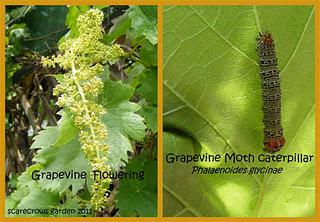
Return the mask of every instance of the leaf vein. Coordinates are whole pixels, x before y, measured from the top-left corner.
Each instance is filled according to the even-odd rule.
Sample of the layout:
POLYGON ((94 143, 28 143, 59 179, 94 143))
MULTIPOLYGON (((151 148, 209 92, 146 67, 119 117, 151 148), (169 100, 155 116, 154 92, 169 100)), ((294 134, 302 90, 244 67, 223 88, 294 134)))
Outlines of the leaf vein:
POLYGON ((244 53, 234 45, 228 40, 224 37, 213 27, 197 12, 192 8, 194 7, 191 7, 191 8, 198 17, 215 33, 224 41, 236 51, 241 55, 248 59, 251 62, 257 66, 258 66, 258 63, 252 59, 244 53))
POLYGON ((314 12, 314 8, 313 8, 308 19, 304 28, 302 32, 294 50, 289 59, 284 67, 282 71, 279 75, 281 76, 282 72, 283 74, 284 72, 288 66, 295 55, 301 43, 305 33, 306 33, 307 28, 309 23, 311 20, 312 16, 314 12))
POLYGON ((193 214, 196 216, 201 216, 201 213, 200 213, 193 208, 187 203, 186 202, 184 199, 177 194, 164 184, 163 183, 163 188, 175 198, 182 204, 193 214))
POLYGON ((257 26, 259 32, 261 33, 262 31, 261 30, 261 26, 259 20, 257 9, 255 5, 253 6, 253 10, 255 18, 255 19, 257 26))

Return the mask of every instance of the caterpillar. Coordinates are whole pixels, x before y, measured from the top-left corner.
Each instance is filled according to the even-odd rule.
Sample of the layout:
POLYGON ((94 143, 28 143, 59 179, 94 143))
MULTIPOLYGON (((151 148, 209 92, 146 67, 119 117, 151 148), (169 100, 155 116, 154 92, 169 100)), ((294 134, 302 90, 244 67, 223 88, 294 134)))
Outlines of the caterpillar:
POLYGON ((286 142, 283 135, 283 129, 281 125, 281 95, 280 82, 279 71, 277 65, 277 60, 275 52, 275 47, 273 39, 269 32, 265 32, 263 33, 259 33, 259 37, 257 39, 257 49, 259 60, 261 83, 262 90, 263 106, 263 111, 264 115, 263 119, 264 127, 264 150, 268 152, 273 153, 279 151, 283 147, 286 142))

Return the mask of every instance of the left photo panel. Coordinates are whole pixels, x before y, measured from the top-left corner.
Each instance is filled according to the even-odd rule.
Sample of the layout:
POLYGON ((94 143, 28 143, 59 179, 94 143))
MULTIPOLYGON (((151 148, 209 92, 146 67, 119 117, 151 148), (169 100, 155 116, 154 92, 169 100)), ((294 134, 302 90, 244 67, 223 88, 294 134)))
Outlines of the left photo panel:
POLYGON ((157 73, 157 35, 157 6, 120 5, 100 6, 62 6, 6 5, 5 10, 5 169, 5 217, 157 217, 157 212, 157 73))

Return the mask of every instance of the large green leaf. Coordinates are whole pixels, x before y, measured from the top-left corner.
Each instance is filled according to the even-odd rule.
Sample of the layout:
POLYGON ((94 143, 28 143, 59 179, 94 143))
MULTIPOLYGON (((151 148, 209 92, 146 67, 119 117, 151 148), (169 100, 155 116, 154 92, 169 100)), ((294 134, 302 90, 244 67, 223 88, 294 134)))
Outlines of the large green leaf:
POLYGON ((127 162, 128 160, 127 152, 133 150, 130 142, 128 138, 129 137, 136 140, 142 140, 145 135, 145 131, 146 127, 144 123, 144 119, 136 113, 141 107, 137 104, 128 101, 133 96, 134 88, 120 82, 114 82, 109 79, 106 79, 104 87, 104 91, 101 97, 101 102, 106 109, 107 113, 102 119, 106 126, 108 131, 108 138, 107 142, 110 148, 110 164, 112 168, 116 170, 125 163, 120 160, 127 162))
MULTIPOLYGON (((73 138, 70 142, 64 145, 56 147, 54 146, 44 152, 39 153, 35 158, 45 160, 44 167, 42 172, 73 172, 71 171, 80 172, 86 172, 87 177, 85 178, 90 178, 90 168, 88 162, 85 158, 85 156, 81 149, 80 143, 77 136, 73 138)), ((39 183, 42 189, 50 190, 54 191, 58 191, 62 193, 72 186, 72 190, 74 194, 84 187, 86 183, 86 179, 58 179, 54 180, 46 179, 40 179, 39 183)))
POLYGON ((23 217, 40 216, 45 217, 49 216, 49 212, 46 208, 51 208, 58 207, 59 205, 60 198, 57 192, 48 192, 40 188, 37 182, 33 180, 31 175, 34 170, 41 170, 42 168, 39 164, 35 164, 30 167, 23 173, 21 175, 18 179, 18 189, 14 192, 8 197, 6 199, 6 216, 11 217, 23 217), (26 209, 33 209, 33 211, 29 210, 28 213, 25 213, 26 209), (20 212, 16 210, 19 208, 20 212))
MULTIPOLYGON (((36 211, 37 213, 26 214, 28 215, 26 216, 47 216, 50 214, 45 211, 49 211, 48 209, 58 205, 59 197, 58 193, 54 192, 48 192, 39 188, 40 187, 36 187, 32 190, 31 190, 29 194, 22 200, 18 206, 18 208, 23 209, 29 209, 27 208, 36 209, 42 209, 44 213, 39 213, 36 211)), ((26 215, 20 215, 25 217, 26 215)))
MULTIPOLYGON (((174 165, 174 172, 173 169, 173 165, 166 162, 164 157, 164 164, 163 171, 165 175, 164 177, 164 185, 163 190, 165 203, 164 208, 164 216, 180 216, 184 217, 193 216, 212 216, 213 211, 217 216, 216 210, 212 208, 210 203, 204 195, 207 191, 200 185, 201 179, 197 176, 190 176, 190 169, 186 168, 186 164, 180 163, 174 165), (182 187, 182 183, 186 185, 182 187)), ((196 144, 192 138, 173 133, 164 133, 164 153, 168 153, 173 152, 178 155, 194 154, 194 150, 196 149, 196 144)))
POLYGON ((45 149, 50 148, 56 141, 59 135, 59 128, 55 126, 49 126, 45 128, 45 130, 40 131, 38 135, 33 138, 34 142, 32 144, 30 148, 32 149, 36 149, 41 148, 42 150, 45 149))
MULTIPOLYGON (((71 114, 65 111, 60 111, 61 118, 58 123, 58 126, 48 127, 40 132, 35 138, 35 140, 31 147, 32 149, 40 148, 33 159, 43 166, 42 172, 60 172, 67 171, 65 172, 74 171, 81 172, 83 171, 87 173, 87 178, 89 178, 90 172, 90 168, 88 162, 85 158, 85 156, 81 149, 81 146, 77 135, 78 129, 74 126, 71 114)), ((72 186, 72 192, 76 193, 85 186, 86 179, 64 179, 52 180, 44 178, 39 181, 42 189, 54 191, 62 193, 72 186)))
POLYGON ((31 166, 24 172, 18 177, 17 187, 18 189, 13 192, 10 196, 6 198, 6 214, 10 215, 7 210, 9 209, 16 208, 21 201, 30 193, 30 190, 34 189, 36 186, 36 182, 33 180, 31 175, 34 170, 41 170, 42 168, 40 165, 36 164, 31 166))
POLYGON ((119 207, 121 216, 131 216, 148 217, 152 217, 156 216, 157 210, 157 161, 147 154, 147 151, 139 156, 132 159, 129 163, 126 168, 126 172, 130 174, 131 173, 137 174, 139 175, 138 179, 129 178, 121 179, 119 192, 117 196, 118 201, 117 206, 119 207))
POLYGON ((142 97, 146 99, 148 103, 149 103, 152 105, 156 105, 157 103, 157 71, 154 67, 153 69, 149 69, 144 72, 144 78, 139 81, 141 81, 141 85, 142 86, 138 87, 137 92, 142 95, 142 97))
POLYGON ((133 28, 133 32, 132 32, 135 37, 145 36, 152 44, 156 44, 157 42, 157 26, 156 7, 154 6, 130 6, 131 9, 129 13, 129 18, 131 18, 131 27, 133 28))
POLYGON ((141 113, 140 111, 141 115, 145 118, 146 122, 146 124, 152 131, 156 133, 158 131, 157 116, 157 107, 148 105, 144 105, 142 108, 141 113))
POLYGON ((75 125, 74 124, 73 119, 71 113, 61 110, 58 114, 62 116, 58 123, 59 129, 58 137, 53 145, 56 146, 60 146, 65 144, 71 141, 79 132, 79 131, 75 125))
MULTIPOLYGON (((250 153, 257 155, 263 152, 262 100, 255 39, 260 31, 270 31, 274 37, 281 76, 282 102, 282 122, 286 143, 279 154, 291 154, 298 153, 315 154, 314 129, 315 107, 314 84, 314 7, 305 6, 179 6, 164 8, 164 125, 167 130, 177 130, 199 142, 202 148, 201 153, 236 153, 245 154, 250 153)), ((190 190, 190 195, 203 195, 203 201, 211 202, 211 211, 201 212, 199 201, 190 202, 190 207, 201 215, 222 216, 311 216, 314 212, 314 164, 286 163, 256 163, 237 163, 232 166, 250 167, 255 166, 283 167, 284 171, 281 175, 215 174, 200 177, 200 184, 206 191, 201 193, 198 189, 190 190)), ((169 207, 173 198, 186 198, 181 193, 190 187, 184 180, 176 181, 180 185, 178 190, 171 186, 172 181, 167 180, 165 184, 171 191, 171 197, 164 200, 164 208, 169 207)), ((176 173, 178 166, 167 169, 165 176, 176 173)), ((167 143, 166 150, 174 149, 173 144, 167 143)), ((181 148, 188 152, 187 148, 180 143, 181 148)), ((220 167, 231 166, 221 162, 220 167)), ((217 166, 212 164, 201 164, 207 166, 217 166)), ((186 166, 191 172, 191 164, 186 166)), ((168 212, 173 216, 176 212, 168 212)))
POLYGON ((104 36, 104 40, 108 42, 112 42, 122 35, 127 34, 128 31, 131 26, 131 20, 128 16, 128 14, 127 12, 112 21, 114 25, 111 27, 107 35, 104 36))
POLYGON ((42 188, 37 181, 33 180, 31 175, 34 170, 41 170, 42 168, 39 164, 35 164, 28 168, 18 179, 18 189, 6 198, 6 216, 11 217, 30 217, 39 216, 43 217, 54 216, 62 217, 79 216, 76 211, 82 207, 79 204, 79 198, 71 196, 71 191, 66 192, 66 196, 65 200, 59 196, 59 192, 47 191, 42 188), (66 209, 64 208, 72 209, 77 213, 73 214, 67 214, 62 212, 58 212, 58 208, 60 210, 66 209), (23 212, 27 209, 29 209, 28 213, 23 212), (16 209, 21 210, 18 214, 16 209))

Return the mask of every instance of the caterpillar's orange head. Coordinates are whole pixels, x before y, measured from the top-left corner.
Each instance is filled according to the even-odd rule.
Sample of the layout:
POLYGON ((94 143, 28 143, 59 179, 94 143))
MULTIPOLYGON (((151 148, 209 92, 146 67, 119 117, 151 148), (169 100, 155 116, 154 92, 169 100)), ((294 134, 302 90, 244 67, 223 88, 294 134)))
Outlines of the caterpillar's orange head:
POLYGON ((273 39, 271 35, 271 33, 267 32, 263 32, 265 33, 259 33, 260 37, 260 41, 263 45, 267 46, 271 46, 273 43, 273 39))

